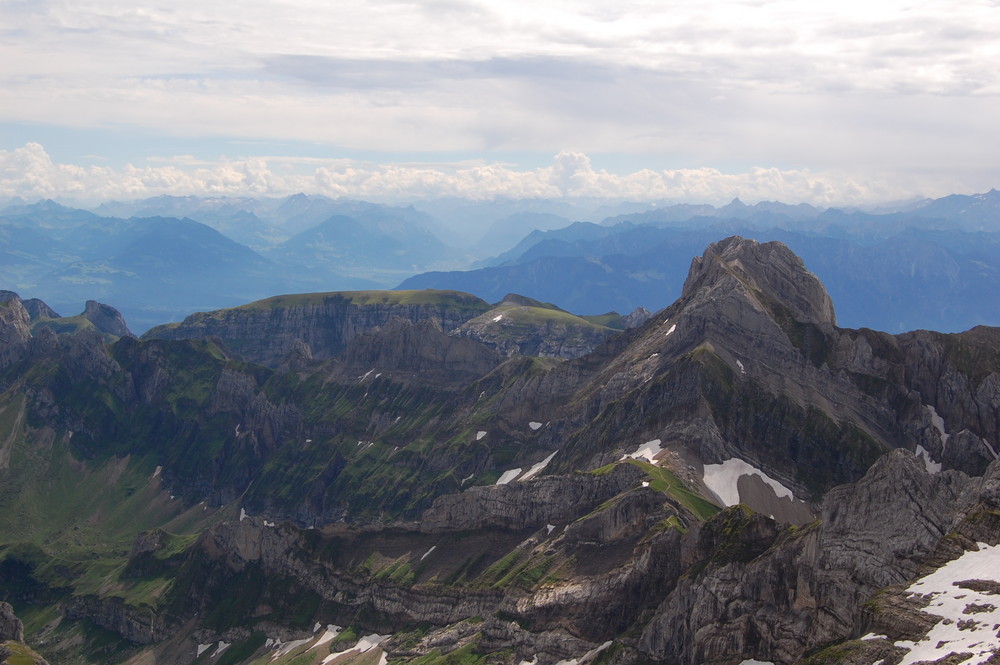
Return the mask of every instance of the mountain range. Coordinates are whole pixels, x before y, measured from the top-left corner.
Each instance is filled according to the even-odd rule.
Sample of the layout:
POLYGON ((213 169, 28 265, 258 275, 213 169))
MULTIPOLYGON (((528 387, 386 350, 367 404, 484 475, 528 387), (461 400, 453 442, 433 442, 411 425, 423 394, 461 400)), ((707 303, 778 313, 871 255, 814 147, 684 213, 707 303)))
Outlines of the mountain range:
POLYGON ((51 310, 9 291, 0 296, 0 587, 17 649, 25 643, 54 663, 395 664, 639 664, 993 663, 997 659, 1000 577, 1000 329, 982 326, 960 333, 917 331, 898 334, 843 327, 834 297, 786 244, 729 236, 693 254, 677 300, 652 315, 585 317, 520 294, 493 303, 459 291, 351 291, 280 296, 196 315, 133 337, 108 305, 89 305, 76 328, 60 329, 51 310))
POLYGON ((605 206, 600 202, 570 204, 556 201, 436 201, 413 206, 394 206, 300 194, 283 198, 163 197, 127 202, 107 202, 89 211, 45 201, 13 204, 0 211, 0 287, 46 301, 55 311, 78 311, 90 299, 115 303, 138 333, 198 312, 246 304, 275 294, 395 288, 465 291, 495 304, 511 292, 582 315, 661 309, 679 297, 690 259, 706 245, 734 233, 761 241, 780 240, 793 249, 831 290, 844 325, 897 332, 924 328, 951 332, 1000 323, 1000 311, 991 294, 999 282, 1000 192, 912 202, 874 211, 827 209, 769 201, 748 205, 736 200, 724 206, 682 204, 605 206))

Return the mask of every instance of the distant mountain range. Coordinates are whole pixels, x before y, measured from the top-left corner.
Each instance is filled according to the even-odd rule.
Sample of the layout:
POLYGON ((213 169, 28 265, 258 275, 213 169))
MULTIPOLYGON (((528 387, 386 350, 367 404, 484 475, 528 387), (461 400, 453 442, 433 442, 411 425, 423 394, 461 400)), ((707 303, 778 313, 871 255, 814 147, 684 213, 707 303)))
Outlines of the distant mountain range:
POLYGON ((1000 191, 974 196, 953 196, 909 206, 907 210, 878 214, 766 203, 749 206, 737 201, 718 209, 707 206, 675 206, 609 219, 604 224, 576 223, 557 230, 531 232, 514 248, 472 270, 427 273, 407 279, 398 288, 447 288, 471 292, 493 302, 511 291, 554 303, 569 310, 590 314, 616 309, 623 312, 640 305, 655 310, 679 297, 689 258, 704 245, 733 232, 760 241, 779 240, 787 244, 826 285, 838 304, 838 321, 844 325, 898 332, 920 328, 947 331, 964 330, 976 325, 1000 323, 1000 301, 993 297, 1000 285, 1000 191))
POLYGON ((57 310, 77 311, 95 297, 120 309, 136 332, 201 311, 234 306, 281 293, 384 288, 461 290, 496 304, 511 292, 587 315, 662 308, 678 297, 691 257, 709 243, 734 233, 761 241, 780 240, 797 252, 835 295, 841 324, 896 332, 922 328, 956 332, 980 324, 1000 324, 1000 303, 990 296, 1000 284, 1000 191, 971 196, 955 195, 869 212, 767 202, 748 205, 736 199, 724 206, 681 204, 649 208, 636 204, 607 207, 552 201, 441 201, 412 206, 392 206, 300 194, 283 198, 163 197, 127 202, 108 202, 89 212, 52 202, 19 203, 0 210, 0 287, 45 300, 57 310))

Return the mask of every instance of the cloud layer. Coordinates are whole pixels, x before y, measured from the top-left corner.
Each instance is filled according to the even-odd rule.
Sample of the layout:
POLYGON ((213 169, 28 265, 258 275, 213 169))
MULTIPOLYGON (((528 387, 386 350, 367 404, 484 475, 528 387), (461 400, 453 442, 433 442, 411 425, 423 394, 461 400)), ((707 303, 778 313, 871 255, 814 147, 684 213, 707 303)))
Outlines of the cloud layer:
MULTIPOLYGON (((449 197, 477 199, 502 198, 595 198, 625 201, 692 201, 722 203, 738 197, 745 201, 778 200, 826 205, 850 205, 907 198, 928 187, 926 182, 901 183, 859 179, 847 174, 756 168, 741 173, 724 173, 715 169, 641 170, 619 175, 595 167, 584 153, 559 152, 548 166, 524 171, 504 164, 475 163, 427 165, 393 164, 373 165, 344 160, 265 158, 211 162, 177 159, 174 164, 119 169, 56 163, 40 144, 31 143, 11 151, 0 151, 0 197, 19 197, 30 200, 61 197, 81 201, 122 200, 160 195, 279 196, 300 192, 379 201, 408 201, 449 197)), ((938 195, 950 191, 944 185, 938 195)))
MULTIPOLYGON (((128 127, 138 136, 309 142, 329 147, 329 153, 407 154, 436 162, 440 154, 498 162, 504 154, 610 153, 633 164, 626 183, 651 180, 642 168, 655 164, 659 180, 666 165, 683 175, 707 165, 727 172, 753 173, 754 165, 776 166, 782 174, 851 173, 856 181, 895 181, 894 189, 908 190, 916 180, 953 182, 967 189, 981 189, 1000 179, 1000 135, 994 128, 1000 109, 1000 10, 995 0, 850 1, 827 5, 790 0, 759 0, 589 1, 361 0, 349 3, 291 0, 272 2, 109 0, 67 3, 58 0, 0 2, 0 125, 24 128, 6 148, 10 154, 39 139, 32 127, 58 127, 82 133, 98 128, 128 127)), ((326 187, 359 187, 358 178, 377 182, 400 170, 387 164, 359 175, 317 171, 316 178, 326 187)), ((188 171, 146 166, 153 152, 137 140, 130 162, 141 165, 135 179, 195 177, 188 171)), ((469 178, 531 189, 527 177, 468 169, 469 178)), ((255 169, 247 163, 212 166, 219 188, 233 181, 225 169, 255 169)))

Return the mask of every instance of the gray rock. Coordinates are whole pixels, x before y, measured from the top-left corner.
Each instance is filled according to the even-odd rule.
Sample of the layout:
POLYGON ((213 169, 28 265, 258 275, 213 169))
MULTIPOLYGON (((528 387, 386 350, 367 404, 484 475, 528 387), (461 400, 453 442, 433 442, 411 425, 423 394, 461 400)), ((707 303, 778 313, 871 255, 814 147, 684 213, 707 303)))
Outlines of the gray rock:
POLYGON ((16 616, 11 605, 5 602, 0 602, 0 641, 12 640, 20 642, 24 641, 24 631, 22 622, 16 616))

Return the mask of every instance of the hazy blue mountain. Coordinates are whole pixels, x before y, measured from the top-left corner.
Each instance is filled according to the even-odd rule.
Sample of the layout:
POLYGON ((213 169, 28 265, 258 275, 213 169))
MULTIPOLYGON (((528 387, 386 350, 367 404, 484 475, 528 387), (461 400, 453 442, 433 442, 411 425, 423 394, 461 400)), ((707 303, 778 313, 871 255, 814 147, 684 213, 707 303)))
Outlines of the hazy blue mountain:
POLYGON ((917 217, 945 219, 962 223, 963 227, 972 230, 1000 230, 1000 191, 992 188, 989 192, 970 195, 961 195, 955 194, 932 200, 925 200, 904 207, 899 211, 917 217))
POLYGON ((271 263, 252 250, 229 239, 206 225, 187 219, 149 218, 125 220, 102 220, 79 228, 73 236, 85 258, 44 275, 31 290, 31 294, 40 297, 58 310, 75 311, 89 298, 112 303, 124 313, 130 326, 139 332, 157 323, 197 309, 236 305, 268 293, 291 289, 296 285, 271 263))
POLYGON ((758 229, 736 219, 699 230, 671 227, 621 225, 607 228, 578 225, 553 232, 532 234, 519 245, 520 255, 505 254, 497 258, 504 264, 468 271, 428 273, 405 280, 398 288, 434 288, 463 290, 494 302, 508 291, 551 302, 570 310, 588 314, 606 310, 629 311, 639 304, 653 310, 677 299, 687 268, 684 258, 706 244, 735 233, 760 241, 781 240, 804 259, 806 266, 825 283, 836 303, 839 324, 897 332, 916 329, 960 331, 982 324, 1000 324, 1000 304, 993 295, 1000 290, 1000 234, 906 228, 887 237, 866 230, 867 217, 853 213, 843 217, 855 223, 826 229, 838 236, 789 231, 781 228, 758 229), (859 239, 852 236, 850 228, 861 229, 859 239))
MULTIPOLYGON (((518 262, 531 248, 545 243, 554 248, 559 243, 574 243, 580 241, 594 240, 607 237, 621 230, 624 226, 612 227, 604 226, 589 222, 576 222, 563 228, 545 231, 539 230, 533 230, 525 236, 512 248, 496 256, 476 262, 473 267, 484 267, 501 265, 512 262, 518 262)), ((551 249, 544 254, 552 256, 559 255, 556 249, 551 249)))
POLYGON ((636 255, 617 254, 598 257, 572 255, 539 257, 527 261, 467 271, 431 272, 409 278, 399 285, 398 289, 446 288, 470 292, 490 302, 499 302, 507 293, 514 292, 539 300, 553 303, 564 309, 586 315, 592 315, 610 311, 625 313, 642 306, 653 311, 664 307, 678 297, 690 263, 691 252, 685 243, 665 244, 636 255))
POLYGON ((473 248, 474 253, 479 256, 493 255, 515 246, 523 238, 534 231, 546 231, 562 228, 571 224, 571 220, 561 216, 547 213, 522 212, 494 221, 486 232, 473 248))
POLYGON ((493 224, 501 220, 525 214, 558 216, 567 220, 597 222, 618 215, 643 211, 649 208, 649 203, 610 203, 605 200, 580 200, 522 199, 501 198, 486 200, 475 200, 452 198, 418 202, 414 207, 434 218, 448 233, 450 242, 464 248, 474 248, 482 241, 493 224))
POLYGON ((65 206, 48 199, 32 204, 19 204, 9 206, 0 211, 0 219, 11 224, 30 227, 56 238, 60 237, 65 233, 85 223, 99 218, 99 216, 85 210, 65 206))
POLYGON ((52 270, 68 261, 75 260, 76 256, 71 248, 31 227, 0 220, 0 283, 12 287, 29 283, 39 275, 52 270))
POLYGON ((353 275, 386 285, 391 285, 406 277, 445 260, 452 253, 441 240, 406 215, 396 215, 394 210, 373 206, 361 208, 359 216, 334 215, 317 225, 297 235, 266 253, 268 257, 303 271, 317 275, 353 275))
POLYGON ((165 195, 140 200, 124 202, 107 202, 96 208, 95 212, 104 216, 129 218, 134 217, 164 217, 191 218, 213 228, 234 240, 257 250, 272 246, 285 240, 295 233, 280 228, 269 220, 264 219, 270 211, 279 206, 282 199, 264 198, 176 196, 165 195))

